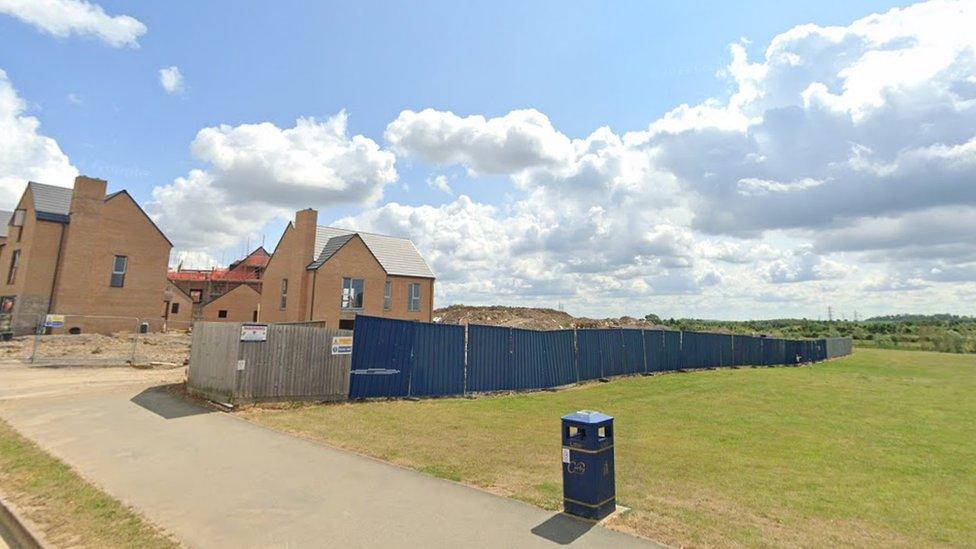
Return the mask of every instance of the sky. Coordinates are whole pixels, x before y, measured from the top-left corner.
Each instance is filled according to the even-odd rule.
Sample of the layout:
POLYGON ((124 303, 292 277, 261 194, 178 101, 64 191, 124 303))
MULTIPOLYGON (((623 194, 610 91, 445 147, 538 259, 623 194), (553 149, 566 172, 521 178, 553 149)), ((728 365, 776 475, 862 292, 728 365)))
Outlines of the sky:
POLYGON ((271 251, 295 211, 311 206, 319 211, 319 223, 411 238, 437 275, 435 302, 560 307, 574 314, 746 319, 837 315, 850 318, 900 312, 976 314, 976 33, 976 3, 932 0, 924 3, 859 1, 779 2, 448 2, 390 3, 122 2, 70 0, 0 0, 0 209, 12 209, 28 180, 69 187, 78 173, 109 180, 109 191, 128 189, 175 244, 171 263, 199 267, 226 264, 262 242, 271 251))

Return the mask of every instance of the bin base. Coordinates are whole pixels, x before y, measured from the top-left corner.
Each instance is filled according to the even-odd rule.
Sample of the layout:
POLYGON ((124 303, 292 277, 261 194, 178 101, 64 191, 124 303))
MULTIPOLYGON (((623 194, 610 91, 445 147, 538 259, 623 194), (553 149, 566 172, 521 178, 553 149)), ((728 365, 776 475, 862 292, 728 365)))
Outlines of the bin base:
POLYGON ((568 499, 564 499, 564 511, 568 514, 589 520, 598 521, 613 513, 616 509, 615 497, 596 504, 590 504, 568 499))

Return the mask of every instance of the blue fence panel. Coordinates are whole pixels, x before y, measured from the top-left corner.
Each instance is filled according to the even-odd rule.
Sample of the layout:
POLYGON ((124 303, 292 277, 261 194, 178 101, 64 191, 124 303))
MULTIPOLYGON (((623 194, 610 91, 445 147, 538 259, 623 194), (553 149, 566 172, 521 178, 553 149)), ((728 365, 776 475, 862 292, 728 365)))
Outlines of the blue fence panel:
POLYGON ((786 350, 785 341, 781 339, 767 338, 762 338, 763 365, 780 365, 786 363, 786 350))
POLYGON ((662 364, 665 370, 675 371, 683 368, 682 361, 682 332, 678 331, 662 331, 663 345, 663 357, 662 364))
POLYGON ((744 365, 759 365, 763 364, 762 346, 762 339, 757 337, 737 335, 733 337, 733 365, 741 366, 744 365))
POLYGON ((722 367, 732 365, 732 335, 694 332, 682 332, 682 351, 683 367, 688 369, 722 367))
POLYGON ((574 356, 574 339, 572 330, 556 331, 539 331, 512 329, 512 349, 511 360, 513 375, 513 388, 519 390, 555 387, 576 382, 576 370, 574 356))
POLYGON ((629 329, 624 329, 620 331, 620 338, 622 342, 622 349, 620 354, 622 359, 622 374, 636 374, 645 371, 644 358, 644 342, 641 330, 629 329))
POLYGON ((409 380, 411 372, 413 335, 417 323, 375 317, 357 316, 354 328, 354 342, 351 368, 350 391, 350 399, 380 397, 397 397, 408 396, 409 380))
POLYGON ((644 343, 644 349, 645 371, 650 372, 665 371, 664 354, 664 332, 660 330, 643 330, 642 332, 644 343))
POLYGON ((475 325, 468 325, 468 365, 466 390, 475 392, 498 391, 510 390, 514 388, 514 379, 512 365, 511 340, 512 336, 510 328, 475 325))
POLYGON ((580 380, 587 380, 598 379, 606 376, 611 368, 612 355, 610 353, 612 346, 612 330, 598 329, 576 331, 577 343, 577 358, 580 380))
POLYGON ((409 394, 413 396, 442 396, 464 394, 465 331, 463 326, 438 324, 414 323, 413 357, 409 389, 409 394))

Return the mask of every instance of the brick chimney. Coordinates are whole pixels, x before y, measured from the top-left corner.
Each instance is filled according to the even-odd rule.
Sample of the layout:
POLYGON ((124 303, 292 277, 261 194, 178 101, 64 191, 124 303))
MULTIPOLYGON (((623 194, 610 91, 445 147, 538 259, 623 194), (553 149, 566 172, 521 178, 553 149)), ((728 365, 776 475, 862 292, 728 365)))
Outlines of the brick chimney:
MULTIPOLYGON (((317 227, 317 210, 309 208, 295 212, 295 227, 302 243, 302 248, 307 250, 306 258, 310 258, 318 251, 314 249, 315 238, 317 227)), ((309 263, 312 260, 308 259, 309 263)))
POLYGON ((107 264, 106 259, 96 254, 101 233, 102 213, 107 185, 105 180, 79 175, 75 180, 70 206, 70 221, 66 227, 60 257, 60 263, 56 290, 52 300, 57 311, 70 313, 89 310, 92 300, 91 289, 97 276, 99 284, 106 276, 107 264))

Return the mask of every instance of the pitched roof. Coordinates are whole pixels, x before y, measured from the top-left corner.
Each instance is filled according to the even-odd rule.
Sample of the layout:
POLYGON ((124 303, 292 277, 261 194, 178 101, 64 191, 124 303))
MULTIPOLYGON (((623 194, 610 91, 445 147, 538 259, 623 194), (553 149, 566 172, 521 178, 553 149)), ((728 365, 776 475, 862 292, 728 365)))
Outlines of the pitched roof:
POLYGON ((0 210, 0 238, 5 238, 8 234, 8 225, 14 213, 10 211, 0 210))
POLYGON ((317 226, 314 247, 311 260, 316 260, 321 254, 322 250, 330 239, 337 236, 349 235, 354 233, 354 231, 344 229, 329 227, 317 226))
POLYGON ((43 214, 48 214, 55 217, 50 220, 67 222, 69 213, 73 189, 34 182, 29 182, 28 186, 31 189, 34 203, 34 208, 39 217, 46 218, 43 214))
POLYGON ((317 259, 309 265, 307 269, 317 269, 330 258, 343 246, 355 236, 359 236, 367 247, 377 260, 388 275, 427 278, 436 278, 417 249, 409 239, 328 227, 319 227, 316 236, 316 248, 320 250, 317 259), (319 235, 334 234, 319 247, 319 235))

